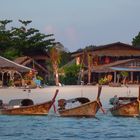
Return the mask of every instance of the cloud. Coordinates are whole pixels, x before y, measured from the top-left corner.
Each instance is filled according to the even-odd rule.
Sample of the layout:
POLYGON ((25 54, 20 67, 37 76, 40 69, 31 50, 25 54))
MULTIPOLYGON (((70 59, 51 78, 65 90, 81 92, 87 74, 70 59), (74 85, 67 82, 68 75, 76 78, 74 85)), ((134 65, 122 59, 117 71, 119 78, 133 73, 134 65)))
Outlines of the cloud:
POLYGON ((74 42, 77 42, 78 38, 78 34, 75 28, 71 27, 68 27, 65 31, 66 36, 67 40, 74 42))
POLYGON ((77 46, 79 41, 80 36, 77 31, 75 27, 70 26, 64 27, 59 27, 55 26, 55 27, 51 25, 46 25, 44 29, 45 33, 50 34, 54 34, 56 41, 57 42, 61 42, 64 46, 64 47, 68 48, 72 48, 71 49, 77 46))
POLYGON ((75 28, 74 27, 70 27, 62 28, 61 31, 58 27, 58 29, 51 25, 46 25, 45 30, 44 28, 45 33, 50 34, 55 34, 58 38, 62 38, 67 41, 70 42, 74 42, 72 43, 77 42, 78 38, 78 34, 75 28))
POLYGON ((46 25, 45 30, 45 32, 49 34, 53 34, 56 33, 56 29, 51 25, 46 25))

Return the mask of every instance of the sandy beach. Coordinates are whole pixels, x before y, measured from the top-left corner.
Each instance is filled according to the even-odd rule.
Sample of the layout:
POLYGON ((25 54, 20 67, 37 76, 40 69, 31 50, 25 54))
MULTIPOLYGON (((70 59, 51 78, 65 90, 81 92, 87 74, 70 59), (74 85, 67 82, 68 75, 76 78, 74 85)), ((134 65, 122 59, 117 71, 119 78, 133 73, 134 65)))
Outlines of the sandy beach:
MULTIPOLYGON (((76 97, 87 97, 91 100, 97 99, 96 98, 98 90, 98 86, 64 86, 60 87, 54 86, 47 86, 49 87, 41 88, 31 89, 31 93, 27 88, 25 92, 25 90, 18 88, 1 88, 0 91, 0 99, 2 99, 4 103, 8 103, 10 99, 29 98, 31 99, 35 102, 33 103, 38 103, 46 101, 51 100, 54 94, 56 89, 59 89, 59 93, 56 100, 63 98, 68 99, 76 97)), ((138 86, 134 86, 124 87, 126 86, 120 87, 114 87, 104 86, 102 87, 101 100, 102 102, 104 107, 108 107, 109 105, 109 99, 115 95, 122 96, 138 96, 138 86)))

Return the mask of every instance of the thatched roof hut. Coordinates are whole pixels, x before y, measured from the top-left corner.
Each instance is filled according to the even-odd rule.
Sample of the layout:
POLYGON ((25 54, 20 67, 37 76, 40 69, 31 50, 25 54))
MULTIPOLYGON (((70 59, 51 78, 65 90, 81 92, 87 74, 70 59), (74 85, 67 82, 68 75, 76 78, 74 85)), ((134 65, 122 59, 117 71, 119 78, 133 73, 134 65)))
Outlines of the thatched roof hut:
POLYGON ((13 86, 15 85, 14 82, 16 79, 19 80, 19 85, 22 85, 22 78, 23 80, 22 75, 24 75, 26 73, 27 73, 31 70, 32 70, 31 68, 24 66, 12 61, 5 58, 1 56, 0 57, 0 87, 5 86, 5 85, 8 86, 13 86))

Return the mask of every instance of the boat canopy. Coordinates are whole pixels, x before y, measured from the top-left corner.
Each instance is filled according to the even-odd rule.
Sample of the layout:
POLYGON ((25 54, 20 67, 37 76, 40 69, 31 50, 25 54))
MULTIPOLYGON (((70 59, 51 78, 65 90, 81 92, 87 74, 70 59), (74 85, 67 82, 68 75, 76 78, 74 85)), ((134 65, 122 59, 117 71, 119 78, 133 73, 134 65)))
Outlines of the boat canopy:
POLYGON ((16 105, 21 106, 25 106, 34 105, 34 102, 30 99, 13 99, 9 101, 9 106, 18 106, 16 105))

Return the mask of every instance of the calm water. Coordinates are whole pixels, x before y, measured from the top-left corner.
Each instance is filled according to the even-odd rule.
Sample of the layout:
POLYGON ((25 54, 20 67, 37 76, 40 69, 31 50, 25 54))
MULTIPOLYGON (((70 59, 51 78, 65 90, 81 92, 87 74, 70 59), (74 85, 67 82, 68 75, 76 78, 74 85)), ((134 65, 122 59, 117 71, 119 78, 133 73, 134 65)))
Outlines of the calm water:
POLYGON ((96 116, 98 117, 96 118, 63 118, 52 116, 4 116, 0 115, 0 140, 53 140, 91 140, 95 139, 102 140, 113 140, 111 139, 120 140, 139 140, 140 138, 140 119, 136 118, 130 118, 112 117, 111 114, 103 115, 102 113, 98 112, 96 116))

